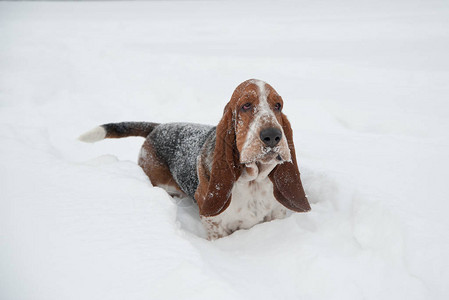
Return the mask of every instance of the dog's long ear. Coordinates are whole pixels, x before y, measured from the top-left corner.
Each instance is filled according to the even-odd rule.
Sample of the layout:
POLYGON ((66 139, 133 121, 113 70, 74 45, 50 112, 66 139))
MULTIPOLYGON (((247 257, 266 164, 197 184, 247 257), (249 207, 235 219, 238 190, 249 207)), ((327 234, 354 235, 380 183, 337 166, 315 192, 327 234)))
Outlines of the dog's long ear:
POLYGON ((238 179, 241 173, 241 167, 239 163, 239 154, 236 145, 236 139, 233 117, 233 108, 230 103, 225 108, 223 116, 216 129, 216 136, 215 147, 211 169, 209 176, 209 181, 207 185, 200 186, 197 192, 197 199, 200 210, 200 215, 208 217, 217 215, 224 211, 229 206, 231 199, 231 193, 234 182, 238 179))
POLYGON ((291 162, 285 162, 276 166, 274 170, 268 175, 273 184, 273 192, 275 197, 282 205, 291 210, 298 212, 305 212, 311 210, 310 206, 304 191, 300 177, 300 173, 297 164, 291 126, 286 116, 282 113, 282 125, 284 133, 286 137, 291 154, 291 162))

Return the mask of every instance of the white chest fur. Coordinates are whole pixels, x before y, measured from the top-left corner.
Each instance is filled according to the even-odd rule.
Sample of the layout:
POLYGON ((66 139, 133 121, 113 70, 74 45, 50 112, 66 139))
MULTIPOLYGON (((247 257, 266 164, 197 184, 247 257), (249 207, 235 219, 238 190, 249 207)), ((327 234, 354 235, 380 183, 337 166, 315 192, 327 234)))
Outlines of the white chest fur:
POLYGON ((275 165, 265 167, 261 168, 254 165, 255 170, 249 168, 243 172, 242 176, 235 182, 232 191, 231 203, 225 211, 218 215, 213 217, 202 217, 202 222, 207 231, 209 239, 215 239, 226 236, 239 229, 248 229, 259 223, 285 217, 286 213, 286 208, 279 203, 274 197, 273 192, 273 184, 267 175, 271 172, 275 165))

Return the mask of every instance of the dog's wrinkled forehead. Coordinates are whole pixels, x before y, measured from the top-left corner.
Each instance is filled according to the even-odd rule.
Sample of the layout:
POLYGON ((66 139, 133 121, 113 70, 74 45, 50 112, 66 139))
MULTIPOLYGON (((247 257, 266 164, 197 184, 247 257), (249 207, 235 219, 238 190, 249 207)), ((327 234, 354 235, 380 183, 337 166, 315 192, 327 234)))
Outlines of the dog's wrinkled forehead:
POLYGON ((255 104, 262 102, 273 101, 282 102, 281 98, 275 90, 270 85, 265 82, 261 80, 254 79, 250 79, 240 84, 236 89, 232 98, 234 103, 239 105, 243 104, 247 102, 255 102, 255 104))

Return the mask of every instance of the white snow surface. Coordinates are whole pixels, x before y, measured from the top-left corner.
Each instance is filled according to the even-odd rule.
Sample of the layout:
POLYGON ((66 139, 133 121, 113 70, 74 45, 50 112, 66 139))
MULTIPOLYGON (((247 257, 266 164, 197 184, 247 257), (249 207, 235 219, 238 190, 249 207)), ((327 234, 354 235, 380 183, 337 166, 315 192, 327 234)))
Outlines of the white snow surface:
POLYGON ((449 1, 305 1, 285 2, 197 1, 141 2, 0 2, 0 299, 396 299, 449 299, 449 196, 449 1), (285 100, 284 111, 291 121, 303 183, 313 211, 258 225, 213 242, 205 240, 197 209, 187 201, 173 200, 161 188, 154 188, 136 162, 143 138, 107 140, 92 145, 78 142, 78 135, 103 123, 123 121, 186 122, 217 124, 235 86, 250 77, 268 81, 285 100))

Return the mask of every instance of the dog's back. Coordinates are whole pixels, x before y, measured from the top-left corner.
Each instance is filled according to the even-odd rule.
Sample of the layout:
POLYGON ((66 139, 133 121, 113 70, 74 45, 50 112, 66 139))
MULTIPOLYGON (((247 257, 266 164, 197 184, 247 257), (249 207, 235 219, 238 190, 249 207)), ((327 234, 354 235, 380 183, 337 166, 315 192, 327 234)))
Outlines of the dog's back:
POLYGON ((146 139, 151 142, 158 157, 166 163, 174 179, 184 193, 193 199, 198 185, 197 162, 197 158, 208 136, 215 133, 215 127, 204 125, 189 123, 170 123, 158 125, 146 139))

